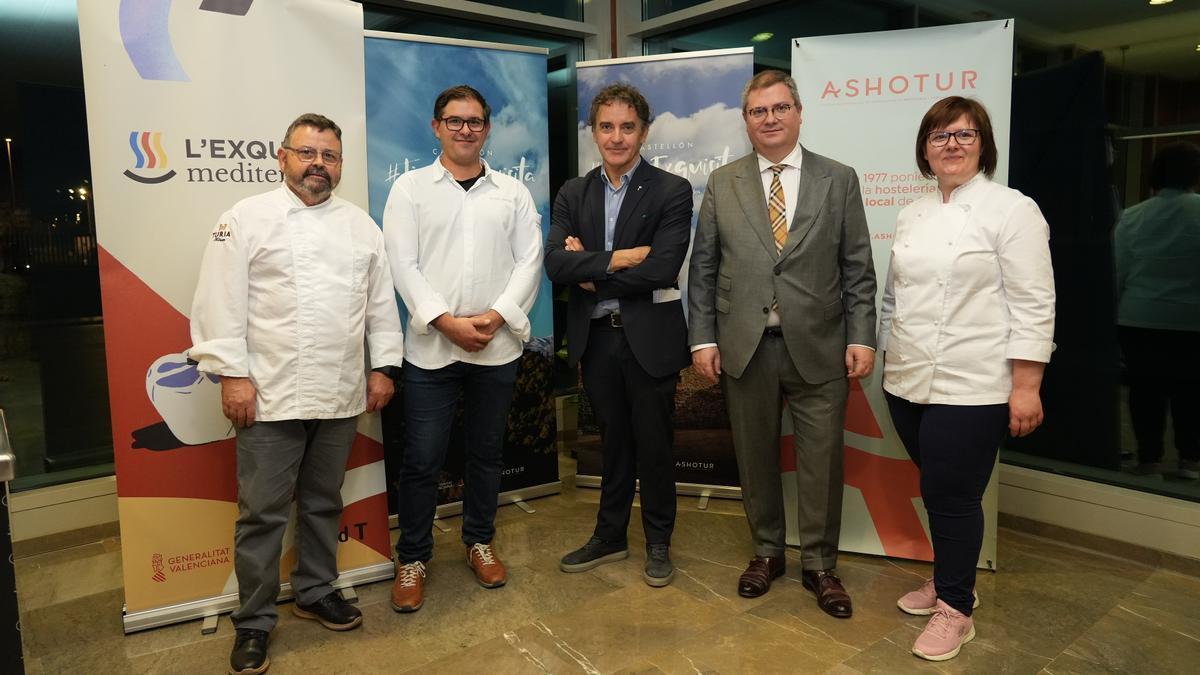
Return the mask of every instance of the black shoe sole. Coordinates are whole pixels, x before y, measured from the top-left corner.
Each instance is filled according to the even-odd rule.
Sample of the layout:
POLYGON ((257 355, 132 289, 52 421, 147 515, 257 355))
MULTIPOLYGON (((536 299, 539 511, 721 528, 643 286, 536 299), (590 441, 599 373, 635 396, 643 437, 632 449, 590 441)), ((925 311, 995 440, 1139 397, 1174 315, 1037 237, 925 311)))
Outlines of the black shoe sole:
POLYGON ((344 624, 336 624, 328 621, 316 614, 305 610, 299 607, 299 605, 293 604, 293 614, 299 618, 309 620, 314 620, 318 622, 327 629, 335 631, 346 631, 354 629, 362 624, 362 617, 360 616, 348 623, 344 624))
POLYGON ((772 582, 785 574, 786 568, 780 570, 777 574, 772 575, 768 580, 766 587, 760 591, 745 590, 739 583, 738 587, 738 596, 746 598, 754 598, 763 596, 771 589, 772 582))
POLYGON ((266 657, 263 664, 257 668, 246 668, 235 671, 231 665, 227 672, 231 675, 260 675, 268 670, 270 663, 269 657, 266 657))
POLYGON ((581 563, 573 564, 569 564, 560 560, 560 570, 567 573, 576 573, 585 572, 607 563, 616 562, 628 558, 629 553, 627 549, 619 551, 595 558, 595 559, 581 563))
POLYGON ((818 604, 818 608, 830 616, 841 619, 851 618, 853 613, 852 606, 847 612, 837 612, 831 609, 827 609, 820 604, 820 596, 815 588, 810 584, 808 580, 802 577, 801 581, 804 588, 814 594, 818 604))
POLYGON ((652 587, 658 588, 667 586, 672 582, 675 575, 675 571, 673 568, 668 575, 664 577, 654 577, 643 571, 643 578, 646 584, 652 587))

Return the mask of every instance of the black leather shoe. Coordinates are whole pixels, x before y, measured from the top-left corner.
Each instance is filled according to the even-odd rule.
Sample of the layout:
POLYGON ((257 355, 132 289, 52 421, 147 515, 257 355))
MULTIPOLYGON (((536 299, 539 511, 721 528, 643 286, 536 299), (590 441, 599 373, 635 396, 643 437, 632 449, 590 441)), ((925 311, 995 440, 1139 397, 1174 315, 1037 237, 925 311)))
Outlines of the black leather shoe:
POLYGON ((270 663, 267 653, 267 646, 269 635, 267 631, 252 629, 237 629, 234 647, 231 653, 229 671, 230 675, 258 675, 267 671, 270 663))
POLYGON ((849 618, 852 614, 852 606, 851 599, 840 579, 833 570, 811 571, 802 572, 802 583, 804 587, 816 595, 818 606, 828 614, 836 618, 849 618))
POLYGON ((617 543, 606 542, 593 535, 584 546, 565 555, 560 561, 560 569, 565 572, 573 573, 587 571, 605 563, 618 561, 628 557, 628 547, 625 542, 617 543))
POLYGON ((669 544, 647 544, 646 548, 647 552, 643 576, 645 582, 652 587, 663 587, 669 585, 673 579, 674 569, 669 556, 669 544))
POLYGON ((781 555, 768 557, 762 556, 756 556, 750 562, 738 581, 738 594, 743 597, 752 598, 761 596, 769 590, 772 580, 784 574, 786 569, 785 558, 781 555))
POLYGON ((342 631, 353 629, 362 624, 362 612, 345 601, 338 592, 332 591, 311 605, 302 605, 297 601, 293 606, 293 613, 299 618, 319 621, 322 625, 331 630, 342 631))

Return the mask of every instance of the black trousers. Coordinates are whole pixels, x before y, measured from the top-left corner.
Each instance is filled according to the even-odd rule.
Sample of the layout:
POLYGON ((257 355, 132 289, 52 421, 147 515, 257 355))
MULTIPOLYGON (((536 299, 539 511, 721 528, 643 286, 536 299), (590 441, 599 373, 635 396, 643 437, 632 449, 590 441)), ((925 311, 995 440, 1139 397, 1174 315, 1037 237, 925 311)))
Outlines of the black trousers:
POLYGON ((921 493, 928 516, 934 553, 934 583, 938 598, 965 615, 971 615, 977 563, 983 540, 984 520, 981 502, 992 472, 999 446, 1007 430, 1009 415, 1007 404, 967 406, 917 404, 884 392, 895 428, 909 455, 920 470, 921 493))
POLYGON ((1165 330, 1118 326, 1118 334, 1124 357, 1129 385, 1129 404, 1131 420, 1137 443, 1138 461, 1142 464, 1160 463, 1163 459, 1166 418, 1169 403, 1172 418, 1176 446, 1181 460, 1200 461, 1200 427, 1196 415, 1200 408, 1200 366, 1194 357, 1200 348, 1200 332, 1165 330))
POLYGON ((643 370, 632 352, 622 329, 611 327, 606 318, 592 321, 586 350, 581 360, 583 384, 599 423, 604 451, 602 486, 595 536, 607 542, 625 542, 635 490, 635 481, 640 480, 642 522, 647 544, 670 544, 676 513, 672 417, 678 374, 655 378, 643 370))

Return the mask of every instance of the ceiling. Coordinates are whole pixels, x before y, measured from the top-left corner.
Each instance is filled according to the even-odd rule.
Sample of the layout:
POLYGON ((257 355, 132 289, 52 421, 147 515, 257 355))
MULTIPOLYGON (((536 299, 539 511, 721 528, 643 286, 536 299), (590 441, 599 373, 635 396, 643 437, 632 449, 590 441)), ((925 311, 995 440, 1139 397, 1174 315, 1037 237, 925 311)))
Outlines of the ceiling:
POLYGON ((1018 38, 1047 46, 1077 46, 1083 49, 1104 51, 1105 61, 1111 66, 1138 73, 1162 75, 1178 79, 1200 79, 1200 16, 1200 0, 1177 0, 1166 5, 1150 6, 1146 0, 985 0, 919 0, 918 4, 922 9, 959 20, 1017 19, 1018 38))

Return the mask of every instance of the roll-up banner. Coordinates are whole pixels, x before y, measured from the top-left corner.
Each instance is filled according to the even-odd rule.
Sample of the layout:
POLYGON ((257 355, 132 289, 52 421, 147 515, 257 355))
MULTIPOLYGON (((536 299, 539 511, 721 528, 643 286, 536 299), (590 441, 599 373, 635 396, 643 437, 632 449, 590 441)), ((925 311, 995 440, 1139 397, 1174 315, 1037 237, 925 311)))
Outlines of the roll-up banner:
MULTIPOLYGON (((915 163, 915 138, 922 117, 933 103, 947 96, 958 95, 978 99, 989 111, 1000 158, 994 181, 1007 183, 1014 25, 1012 19, 941 27, 793 39, 792 68, 803 106, 802 144, 813 151, 833 158, 857 170, 873 242, 873 255, 882 298, 897 214, 906 205, 936 189, 934 182, 921 177, 915 163)), ((933 554, 925 510, 921 501, 918 469, 909 459, 892 426, 881 387, 882 358, 877 360, 875 373, 863 383, 852 382, 845 437, 845 483, 841 548, 845 550, 931 561, 933 554)), ((985 538, 978 566, 993 569, 996 564, 997 479, 995 471, 984 498, 985 538)), ((798 543, 794 510, 789 512, 788 543, 798 543)), ((784 479, 785 494, 795 495, 795 480, 784 479)), ((784 451, 785 470, 795 471, 790 451, 784 451)), ((784 446, 790 448, 790 436, 785 436, 784 446)), ((795 499, 784 500, 794 509, 795 499)))
MULTIPOLYGON (((641 155, 647 162, 688 179, 693 188, 693 232, 706 182, 711 172, 751 151, 741 113, 741 91, 753 72, 753 48, 742 48, 581 62, 577 66, 578 116, 578 171, 581 176, 602 162, 587 122, 592 98, 605 86, 619 81, 634 85, 647 99, 654 117, 641 155)), ((721 387, 709 384, 689 367, 683 371, 677 392, 674 419, 675 476, 679 493, 740 497, 739 481, 721 387)), ((603 467, 601 446, 597 434, 583 434, 577 443, 577 485, 598 487, 603 467)), ((685 259, 678 284, 686 295, 688 266, 685 259)))
MULTIPOLYGON (((202 252, 219 216, 241 198, 277 188, 282 179, 275 156, 288 124, 301 113, 318 111, 342 127, 345 163, 339 196, 367 207, 367 169, 361 5, 347 0, 200 0, 98 0, 78 4, 97 231, 125 589, 124 627, 127 632, 224 612, 238 605, 233 562, 234 523, 237 515, 234 430, 221 413, 219 382, 191 367, 181 353, 190 346, 188 316, 202 252)), ((388 578, 392 573, 387 523, 383 452, 378 416, 362 417, 342 491, 345 506, 338 554, 339 586, 388 578)), ((295 558, 290 527, 281 564, 284 595, 295 558)))
MULTIPOLYGON (((491 129, 482 155, 490 167, 520 180, 529 188, 542 219, 543 235, 549 229, 549 189, 547 95, 547 49, 372 31, 366 31, 365 59, 370 213, 380 223, 392 182, 406 171, 437 162, 441 146, 429 127, 437 94, 453 85, 468 84, 480 92, 492 108, 491 129)), ((551 375, 553 363, 550 284, 545 277, 531 316, 532 336, 522 354, 504 446, 500 503, 559 492, 555 416, 551 375)), ((446 464, 439 478, 438 515, 460 513, 464 481, 463 411, 461 405, 451 435, 446 464)), ((394 514, 395 484, 403 454, 402 387, 383 414, 391 503, 394 514)), ((401 301, 401 311, 408 331, 408 316, 401 301)))

